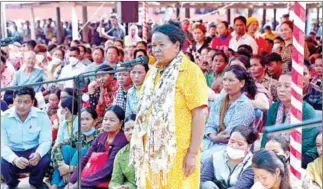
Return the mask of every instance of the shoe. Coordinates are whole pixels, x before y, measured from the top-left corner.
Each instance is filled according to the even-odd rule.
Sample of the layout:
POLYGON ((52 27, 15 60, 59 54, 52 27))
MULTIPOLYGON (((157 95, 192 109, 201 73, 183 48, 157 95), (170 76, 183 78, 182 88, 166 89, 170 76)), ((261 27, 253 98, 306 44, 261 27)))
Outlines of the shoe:
POLYGON ((18 186, 13 187, 8 185, 6 185, 1 189, 16 189, 17 187, 18 186))
POLYGON ((37 187, 36 187, 32 185, 30 185, 32 189, 49 189, 49 188, 47 184, 43 182, 42 185, 43 186, 37 187))

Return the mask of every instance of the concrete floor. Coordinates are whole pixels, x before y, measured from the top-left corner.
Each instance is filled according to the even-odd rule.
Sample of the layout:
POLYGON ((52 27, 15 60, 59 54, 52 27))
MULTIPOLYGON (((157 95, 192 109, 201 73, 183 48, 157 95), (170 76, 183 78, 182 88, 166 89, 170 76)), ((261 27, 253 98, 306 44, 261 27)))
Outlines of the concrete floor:
MULTIPOLYGON (((20 182, 17 189, 29 189, 31 188, 29 184, 29 177, 25 178, 20 179, 20 182)), ((3 189, 5 185, 4 183, 1 183, 1 189, 3 189)), ((48 183, 44 182, 48 185, 49 187, 48 183)))

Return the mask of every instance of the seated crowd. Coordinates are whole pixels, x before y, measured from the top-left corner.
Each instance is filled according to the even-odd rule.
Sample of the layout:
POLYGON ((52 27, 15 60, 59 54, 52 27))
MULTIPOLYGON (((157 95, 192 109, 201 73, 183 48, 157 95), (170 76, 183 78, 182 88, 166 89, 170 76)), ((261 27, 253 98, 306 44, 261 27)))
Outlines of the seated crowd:
MULTIPOLYGON (((143 85, 156 61, 151 46, 137 37, 132 36, 132 30, 139 30, 134 24, 129 29, 129 36, 119 36, 117 31, 99 35, 103 39, 101 45, 93 45, 77 40, 66 39, 64 45, 56 44, 47 45, 39 44, 32 40, 25 42, 26 46, 20 47, 10 45, 1 49, 1 88, 36 83, 46 81, 54 81, 49 84, 42 84, 1 92, 1 174, 8 189, 16 188, 22 175, 29 172, 29 184, 36 189, 48 188, 47 181, 52 189, 77 189, 78 172, 81 171, 81 189, 107 188, 112 189, 137 189, 134 165, 129 165, 129 155, 132 131, 135 126, 143 85), (132 60, 142 56, 147 57, 150 63, 134 65, 130 70, 102 75, 101 71, 110 71, 120 67, 120 62, 132 60), (87 72, 93 72, 98 74, 84 79, 84 87, 78 91, 72 80, 56 82, 56 80, 72 77, 87 72), (17 64, 17 58, 13 58, 13 50, 22 52, 22 58, 17 64), (79 162, 82 170, 77 170, 79 162)), ((259 33, 259 21, 254 17, 247 18, 240 16, 233 20, 234 31, 230 31, 226 20, 212 25, 208 28, 202 23, 191 24, 188 19, 182 20, 182 29, 186 34, 183 52, 193 62, 198 65, 204 75, 209 90, 208 101, 209 112, 204 131, 203 145, 201 149, 201 169, 200 188, 205 189, 317 189, 322 188, 322 127, 302 128, 302 182, 293 179, 290 172, 290 132, 262 134, 267 127, 291 123, 292 89, 292 76, 291 72, 293 31, 293 22, 289 20, 282 21, 278 33, 271 31, 271 26, 265 26, 263 34, 259 33)), ((322 93, 321 89, 322 67, 322 41, 308 37, 305 42, 306 50, 303 69, 304 76, 303 87, 302 119, 306 121, 322 115, 322 93)))

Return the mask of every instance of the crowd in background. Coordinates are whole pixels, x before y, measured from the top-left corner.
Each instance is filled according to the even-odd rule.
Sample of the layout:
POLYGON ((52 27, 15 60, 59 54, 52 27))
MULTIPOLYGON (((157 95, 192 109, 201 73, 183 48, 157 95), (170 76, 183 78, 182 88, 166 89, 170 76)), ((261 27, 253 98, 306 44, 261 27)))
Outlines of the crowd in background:
MULTIPOLYGON (((67 78, 88 72, 99 73, 84 80, 85 87, 78 93, 72 80, 36 85, 15 90, 8 90, 1 92, 1 173, 5 182, 9 188, 16 188, 23 173, 29 172, 30 184, 36 188, 46 188, 42 180, 47 177, 52 189, 68 187, 77 188, 78 141, 82 143, 81 157, 82 179, 82 187, 87 189, 96 188, 127 189, 137 188, 136 184, 135 167, 128 165, 131 135, 135 122, 144 82, 160 56, 154 52, 157 42, 152 39, 155 27, 149 27, 148 42, 143 41, 141 29, 135 24, 130 24, 127 31, 115 15, 111 15, 107 23, 101 21, 90 24, 89 42, 73 40, 71 24, 64 22, 61 33, 64 39, 61 43, 56 40, 57 32, 51 19, 36 22, 36 40, 31 40, 30 22, 25 22, 20 29, 13 23, 8 24, 9 38, 1 40, 5 43, 1 48, 1 88, 9 87, 67 78), (130 70, 112 74, 100 75, 101 71, 110 71, 119 66, 120 62, 132 60, 142 56, 147 57, 149 63, 135 66, 130 70), (77 130, 79 118, 81 122, 81 131, 77 130), (76 99, 81 94, 82 102, 76 99), (77 138, 80 131, 82 139, 77 138), (80 110, 82 117, 77 117, 80 110)), ((275 30, 269 25, 262 26, 256 17, 237 16, 231 26, 227 21, 205 25, 202 21, 193 23, 188 19, 181 20, 181 29, 185 35, 182 51, 190 61, 196 64, 202 72, 208 88, 208 113, 201 152, 201 165, 200 188, 205 189, 259 189, 322 188, 322 127, 303 128, 302 145, 302 167, 304 171, 301 183, 294 181, 289 172, 291 151, 289 151, 290 135, 286 133, 262 135, 265 127, 291 123, 291 99, 292 77, 291 73, 293 41, 293 22, 287 13, 281 18, 281 22, 275 30), (261 150, 255 150, 256 142, 260 143, 261 150)), ((304 74, 303 89, 303 121, 322 116, 322 38, 313 31, 304 40, 304 74)), ((175 44, 176 38, 169 34, 169 39, 175 44)), ((196 95, 200 92, 192 90, 196 95)))

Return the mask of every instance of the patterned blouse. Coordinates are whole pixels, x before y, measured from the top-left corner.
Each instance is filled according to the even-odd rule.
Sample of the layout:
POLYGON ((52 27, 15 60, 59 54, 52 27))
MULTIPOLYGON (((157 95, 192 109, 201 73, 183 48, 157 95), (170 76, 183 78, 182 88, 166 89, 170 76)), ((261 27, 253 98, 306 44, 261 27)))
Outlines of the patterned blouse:
POLYGON ((104 102, 101 104, 97 103, 99 102, 100 94, 100 88, 97 88, 94 93, 89 95, 90 100, 90 104, 91 108, 96 110, 98 114, 99 117, 103 117, 106 109, 107 108, 113 103, 114 99, 115 98, 119 87, 117 81, 118 80, 113 80, 110 85, 112 86, 112 90, 110 91, 105 90, 103 95, 104 97, 104 102))
POLYGON ((122 185, 126 185, 129 186, 129 189, 135 189, 137 188, 136 184, 135 175, 135 169, 133 165, 129 166, 129 159, 130 145, 128 144, 123 148, 119 151, 115 158, 114 165, 113 174, 112 172, 112 177, 109 184, 109 189, 113 189, 114 188, 122 185))
POLYGON ((140 96, 140 92, 141 86, 139 87, 134 86, 130 88, 127 95, 127 99, 125 115, 127 117, 132 114, 136 114, 137 112, 139 101, 140 96))
MULTIPOLYGON (((75 133, 71 139, 67 139, 65 140, 61 143, 53 147, 52 152, 52 158, 53 167, 56 168, 64 161, 63 156, 61 149, 64 145, 69 145, 73 148, 77 148, 78 137, 78 133, 75 133)), ((95 140, 100 133, 100 131, 98 130, 96 130, 93 135, 93 137, 89 140, 87 141, 84 134, 81 134, 82 147, 89 148, 94 140, 95 140)))
MULTIPOLYGON (((243 94, 236 100, 236 101, 231 104, 225 114, 224 120, 225 130, 228 133, 230 133, 234 127, 241 126, 248 126, 252 124, 255 119, 254 109, 252 104, 248 97, 243 94)), ((210 104, 210 112, 206 126, 205 131, 206 138, 211 133, 218 133, 218 130, 220 126, 220 114, 222 101, 225 99, 226 95, 222 95, 218 97, 218 99, 210 104)))
POLYGON ((289 72, 288 71, 288 65, 291 64, 291 60, 292 52, 293 45, 291 44, 290 44, 286 46, 283 46, 280 52, 280 54, 282 58, 282 65, 283 73, 289 72))
POLYGON ((125 112, 126 108, 127 96, 127 91, 124 91, 120 86, 117 92, 115 99, 114 97, 113 105, 117 105, 121 107, 125 112))
POLYGON ((273 101, 278 101, 277 86, 278 81, 272 78, 266 74, 266 75, 261 82, 261 83, 269 92, 271 96, 273 101))

